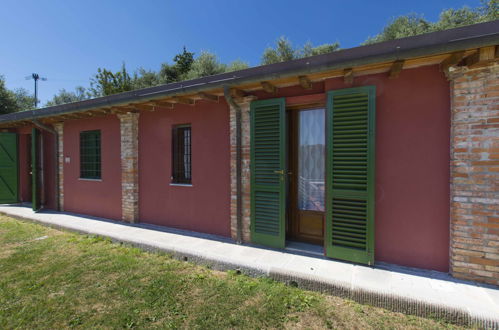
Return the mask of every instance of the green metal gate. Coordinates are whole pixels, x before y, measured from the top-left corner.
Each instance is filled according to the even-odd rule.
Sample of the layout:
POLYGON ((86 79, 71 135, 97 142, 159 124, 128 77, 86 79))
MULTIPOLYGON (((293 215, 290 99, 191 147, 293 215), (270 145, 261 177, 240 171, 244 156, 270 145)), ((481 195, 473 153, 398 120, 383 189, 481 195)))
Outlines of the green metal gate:
POLYGON ((18 186, 19 182, 18 173, 18 139, 16 133, 1 132, 0 135, 0 203, 5 204, 18 202, 18 186))

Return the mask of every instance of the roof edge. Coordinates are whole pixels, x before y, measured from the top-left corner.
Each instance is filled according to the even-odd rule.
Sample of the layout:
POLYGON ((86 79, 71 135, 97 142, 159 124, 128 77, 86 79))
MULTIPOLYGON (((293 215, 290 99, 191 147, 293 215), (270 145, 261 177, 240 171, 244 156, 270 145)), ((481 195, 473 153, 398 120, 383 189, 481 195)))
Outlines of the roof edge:
POLYGON ((228 86, 233 87, 243 84, 309 74, 332 70, 406 59, 431 56, 446 53, 482 47, 499 45, 499 20, 489 22, 388 41, 380 43, 341 50, 331 53, 263 66, 259 66, 237 71, 152 87, 71 103, 44 108, 0 115, 0 125, 18 121, 36 119, 90 110, 98 108, 124 105, 134 102, 150 101, 180 94, 191 93, 228 86))

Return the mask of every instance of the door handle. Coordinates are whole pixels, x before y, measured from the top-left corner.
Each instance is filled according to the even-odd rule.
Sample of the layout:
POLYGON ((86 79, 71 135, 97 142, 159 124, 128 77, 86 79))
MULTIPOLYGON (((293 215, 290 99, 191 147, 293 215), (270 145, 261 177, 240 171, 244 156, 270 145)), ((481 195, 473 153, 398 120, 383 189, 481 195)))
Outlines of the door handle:
POLYGON ((283 170, 275 170, 274 173, 284 175, 285 171, 283 170))

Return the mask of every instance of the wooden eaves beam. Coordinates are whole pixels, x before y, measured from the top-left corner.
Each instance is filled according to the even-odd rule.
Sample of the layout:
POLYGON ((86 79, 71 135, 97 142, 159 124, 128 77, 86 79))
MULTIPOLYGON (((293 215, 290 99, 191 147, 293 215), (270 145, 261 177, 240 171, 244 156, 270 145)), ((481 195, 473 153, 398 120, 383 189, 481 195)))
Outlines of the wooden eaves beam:
POLYGON ((183 97, 175 96, 171 98, 170 101, 174 103, 178 103, 182 104, 193 105, 195 104, 195 101, 191 99, 183 97))
POLYGON ((247 95, 246 92, 240 89, 235 88, 231 88, 231 95, 234 97, 238 98, 245 97, 247 95))
POLYGON ((476 67, 480 65, 488 63, 495 60, 499 58, 498 51, 499 46, 489 46, 487 47, 483 47, 479 49, 474 53, 468 56, 464 61, 466 66, 472 67, 476 67))
POLYGON ((134 112, 139 111, 134 107, 136 106, 117 106, 112 108, 111 113, 116 115, 117 114, 121 114, 129 112, 134 112))
POLYGON ((346 68, 348 69, 344 69, 344 75, 343 73, 344 79, 344 83, 348 85, 352 85, 353 83, 354 77, 353 73, 353 69, 351 68, 346 68))
POLYGON ((260 83, 265 92, 275 94, 277 91, 277 87, 270 83, 271 82, 265 81, 263 81, 260 83))
POLYGON ((389 77, 390 79, 394 79, 398 77, 400 74, 403 68, 405 60, 398 60, 394 62, 393 63, 389 72, 389 77))
POLYGON ((167 102, 161 101, 152 101, 145 104, 153 106, 158 110, 170 110, 174 108, 174 103, 167 102))
POLYGON ((219 102, 219 97, 216 95, 209 94, 204 92, 200 92, 196 94, 200 99, 204 100, 209 101, 219 102))
POLYGON ((446 72, 447 72, 449 68, 453 66, 458 64, 463 58, 465 52, 464 50, 462 51, 455 52, 450 55, 440 63, 440 67, 441 71, 446 72))
POLYGON ((299 83, 302 88, 307 89, 311 89, 312 87, 312 83, 310 79, 305 75, 300 75, 302 76, 298 76, 299 83))
POLYGON ((143 104, 138 104, 134 106, 135 109, 143 111, 155 111, 155 106, 151 105, 143 104))
POLYGON ((93 110, 94 113, 106 115, 110 113, 111 111, 111 109, 109 108, 101 108, 103 109, 99 109, 93 110))

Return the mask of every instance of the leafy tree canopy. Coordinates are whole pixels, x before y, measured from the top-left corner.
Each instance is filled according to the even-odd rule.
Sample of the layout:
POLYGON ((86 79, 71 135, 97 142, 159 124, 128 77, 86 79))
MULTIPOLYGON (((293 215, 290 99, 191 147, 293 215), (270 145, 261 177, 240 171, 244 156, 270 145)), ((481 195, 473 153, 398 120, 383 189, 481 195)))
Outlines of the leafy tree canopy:
POLYGON ((277 39, 275 47, 268 47, 264 52, 262 56, 262 61, 261 61, 263 65, 276 63, 311 56, 323 54, 332 52, 338 50, 340 47, 338 42, 333 43, 329 44, 325 44, 314 47, 309 41, 303 47, 299 48, 294 48, 291 42, 286 37, 282 36, 277 39))
POLYGON ((104 96, 110 95, 122 92, 131 91, 133 88, 132 79, 129 74, 124 63, 123 62, 121 70, 115 73, 111 71, 106 69, 98 68, 98 72, 95 76, 91 78, 90 87, 89 91, 91 95, 95 97, 104 96))
POLYGON ((193 79, 222 73, 226 71, 226 65, 221 63, 216 55, 206 51, 204 51, 193 61, 192 66, 186 76, 187 79, 193 79))
MULTIPOLYGON (((162 63, 158 71, 139 68, 131 75, 127 70, 124 63, 119 71, 115 72, 104 68, 99 68, 96 74, 90 79, 90 88, 78 87, 74 91, 60 90, 45 106, 49 106, 79 101, 92 97, 104 96, 127 91, 207 76, 249 68, 249 64, 241 60, 237 60, 227 64, 222 63, 215 54, 204 51, 197 56, 183 47, 182 51, 174 56, 171 63, 162 63)), ((474 8, 464 7, 460 9, 446 9, 441 12, 437 22, 429 22, 421 15, 413 13, 392 19, 379 34, 369 37, 363 44, 369 44, 431 32, 499 19, 498 0, 482 0, 481 6, 474 8)), ((290 40, 283 36, 276 40, 275 45, 264 50, 260 64, 269 64, 333 52, 341 48, 338 42, 330 43, 314 46, 309 42, 300 47, 294 47, 290 40)), ((25 89, 19 89, 11 91, 6 88, 4 79, 0 75, 0 113, 5 113, 30 109, 34 107, 34 97, 25 89)))
POLYGON ((53 106, 63 104, 76 102, 84 100, 89 98, 90 96, 84 87, 80 86, 76 86, 75 91, 67 91, 66 89, 62 89, 49 101, 44 106, 53 106))
POLYGON ((383 29, 381 33, 367 39, 363 44, 371 44, 411 36, 469 25, 499 19, 499 15, 498 0, 489 0, 488 2, 482 1, 482 5, 476 8, 464 7, 460 9, 448 9, 441 11, 438 22, 430 22, 424 19, 423 15, 418 15, 413 13, 395 18, 383 29))
POLYGON ((6 114, 14 112, 19 111, 19 107, 17 103, 13 92, 7 89, 5 85, 5 81, 3 76, 0 76, 0 114, 6 114))
POLYGON ((35 100, 34 96, 31 92, 24 88, 18 88, 12 91, 13 94, 19 109, 18 111, 22 111, 29 110, 33 109, 35 104, 35 100))
POLYGON ((185 77, 191 69, 194 62, 194 53, 187 51, 185 45, 182 52, 182 53, 177 54, 173 59, 174 64, 170 65, 171 64, 165 63, 161 64, 161 68, 158 74, 158 83, 168 83, 180 81, 185 79, 185 77))
POLYGON ((232 62, 227 65, 226 72, 230 72, 235 71, 246 69, 250 67, 248 63, 239 59, 232 62))
POLYGON ((34 107, 34 96, 31 95, 27 89, 21 88, 16 89, 12 91, 6 88, 4 77, 0 75, 0 114, 4 114, 21 111, 33 109, 34 107))

